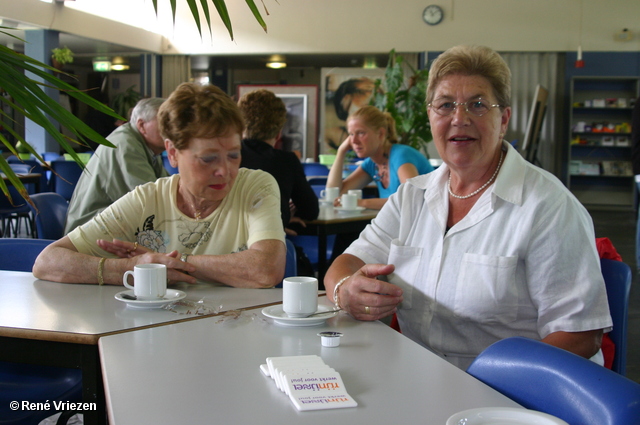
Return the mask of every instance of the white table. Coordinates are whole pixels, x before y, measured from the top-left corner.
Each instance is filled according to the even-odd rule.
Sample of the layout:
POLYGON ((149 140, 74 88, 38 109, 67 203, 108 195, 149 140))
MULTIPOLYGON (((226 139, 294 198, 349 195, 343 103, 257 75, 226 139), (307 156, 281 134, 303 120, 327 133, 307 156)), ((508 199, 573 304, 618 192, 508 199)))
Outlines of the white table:
POLYGON ((100 338, 99 343, 110 425, 167 424, 396 424, 445 424, 447 418, 458 411, 479 407, 517 407, 517 404, 380 322, 359 322, 344 313, 317 327, 284 327, 275 325, 257 309, 244 311, 238 319, 215 317, 100 338), (341 374, 347 391, 359 404, 356 408, 301 412, 297 411, 286 395, 278 390, 272 380, 262 375, 258 368, 269 356, 302 355, 319 354, 325 363, 341 374), (344 333, 340 346, 335 348, 322 347, 317 333, 324 330, 337 330, 344 333))
MULTIPOLYGON (((105 406, 97 343, 100 338, 107 335, 202 318, 206 316, 179 314, 165 309, 149 310, 133 310, 114 298, 115 294, 126 289, 121 286, 107 286, 68 284, 38 280, 31 273, 0 271, 0 356, 0 360, 78 368, 83 370, 83 397, 85 402, 97 402, 98 412, 85 412, 85 423, 104 423, 105 406)), ((197 302, 204 298, 204 302, 221 312, 280 303, 282 299, 282 289, 244 289, 204 284, 192 285, 180 284, 170 287, 186 291, 186 300, 197 302)))

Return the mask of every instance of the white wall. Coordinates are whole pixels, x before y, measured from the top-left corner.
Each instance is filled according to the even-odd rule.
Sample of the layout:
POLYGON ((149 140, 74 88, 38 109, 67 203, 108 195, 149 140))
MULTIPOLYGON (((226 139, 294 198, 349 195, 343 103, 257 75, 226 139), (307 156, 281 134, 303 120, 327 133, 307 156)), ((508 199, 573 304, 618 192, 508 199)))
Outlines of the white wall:
MULTIPOLYGON (((92 15, 88 15, 60 4, 49 4, 36 0, 0 0, 0 15, 49 28, 159 53, 213 54, 388 52, 393 48, 402 52, 439 51, 456 44, 471 43, 487 45, 499 51, 575 51, 580 43, 585 51, 640 51, 640 0, 430 0, 263 0, 270 14, 265 15, 261 0, 256 2, 268 26, 268 34, 264 33, 251 14, 245 2, 240 0, 226 0, 236 39, 231 42, 218 17, 214 16, 213 41, 205 29, 203 40, 199 36, 185 0, 179 0, 175 29, 171 22, 168 0, 159 0, 160 15, 156 19, 150 0, 101 0, 107 7, 103 15, 121 19, 130 10, 136 10, 134 18, 139 21, 145 12, 169 38, 163 40, 152 33, 92 15), (423 8, 431 2, 441 5, 446 13, 442 23, 433 27, 424 24, 421 17, 423 8), (630 42, 614 41, 614 34, 626 27, 638 35, 630 42)), ((78 5, 89 0, 76 0, 78 5)))

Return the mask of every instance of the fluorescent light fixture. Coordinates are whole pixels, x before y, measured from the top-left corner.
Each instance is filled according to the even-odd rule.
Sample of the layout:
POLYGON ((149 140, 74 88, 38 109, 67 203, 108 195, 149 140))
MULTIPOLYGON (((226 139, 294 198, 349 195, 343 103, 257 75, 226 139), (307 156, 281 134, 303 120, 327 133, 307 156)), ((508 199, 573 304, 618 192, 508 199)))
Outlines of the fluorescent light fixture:
POLYGON ((124 71, 129 69, 130 68, 128 64, 126 62, 123 57, 119 56, 115 56, 117 57, 114 57, 111 63, 111 70, 116 71, 124 71))
POLYGON ((286 62, 269 62, 265 65, 268 67, 273 69, 277 69, 286 68, 287 65, 286 62))

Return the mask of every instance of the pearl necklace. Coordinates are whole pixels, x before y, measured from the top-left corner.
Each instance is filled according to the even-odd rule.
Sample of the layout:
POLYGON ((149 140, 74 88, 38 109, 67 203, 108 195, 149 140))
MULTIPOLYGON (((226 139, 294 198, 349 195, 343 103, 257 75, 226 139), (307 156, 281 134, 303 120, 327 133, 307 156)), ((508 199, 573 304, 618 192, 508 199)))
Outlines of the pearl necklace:
POLYGON ((454 194, 451 188, 451 173, 449 173, 448 184, 448 191, 451 196, 458 199, 467 199, 472 197, 478 194, 491 183, 495 179, 497 175, 499 170, 500 170, 503 159, 504 151, 501 150, 500 160, 496 169, 490 179, 484 184, 479 188, 470 194, 462 196, 454 194))

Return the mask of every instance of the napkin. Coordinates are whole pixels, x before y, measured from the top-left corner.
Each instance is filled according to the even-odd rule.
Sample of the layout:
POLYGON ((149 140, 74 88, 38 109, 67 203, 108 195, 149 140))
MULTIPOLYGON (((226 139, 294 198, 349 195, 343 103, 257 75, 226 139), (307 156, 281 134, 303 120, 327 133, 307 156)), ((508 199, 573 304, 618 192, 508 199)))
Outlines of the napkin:
POLYGON ((339 373, 325 364, 319 356, 312 355, 308 356, 267 357, 267 364, 259 366, 263 374, 272 378, 279 389, 288 395, 294 406, 300 411, 356 407, 357 403, 346 391, 344 384, 339 373))

